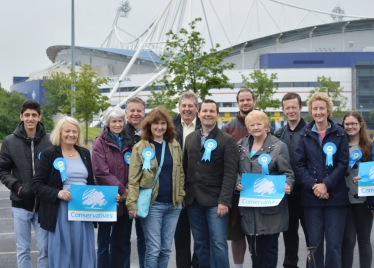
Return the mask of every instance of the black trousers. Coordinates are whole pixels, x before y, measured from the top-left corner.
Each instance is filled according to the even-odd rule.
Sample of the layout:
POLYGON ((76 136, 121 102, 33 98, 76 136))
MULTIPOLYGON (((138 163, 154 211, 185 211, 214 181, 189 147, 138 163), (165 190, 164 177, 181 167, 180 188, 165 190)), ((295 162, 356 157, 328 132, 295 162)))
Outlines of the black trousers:
MULTIPOLYGON (((288 206, 289 212, 289 226, 287 231, 283 232, 283 236, 285 248, 285 256, 284 260, 283 267, 288 268, 296 268, 299 260, 298 256, 299 244, 299 234, 298 236, 299 222, 300 222, 304 232, 306 244, 307 248, 309 244, 308 241, 309 241, 305 223, 304 212, 303 208, 301 205, 301 195, 287 195, 288 206)), ((306 250, 306 248, 302 247, 302 250, 306 250)), ((307 259, 305 261, 307 267, 307 259)))

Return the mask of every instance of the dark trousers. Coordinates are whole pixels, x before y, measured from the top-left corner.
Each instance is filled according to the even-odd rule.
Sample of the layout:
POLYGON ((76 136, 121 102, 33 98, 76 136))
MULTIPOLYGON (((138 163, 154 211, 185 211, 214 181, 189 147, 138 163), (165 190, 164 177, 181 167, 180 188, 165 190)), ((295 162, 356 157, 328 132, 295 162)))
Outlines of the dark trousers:
POLYGON ((372 263, 372 249, 371 245, 370 238, 373 222, 373 215, 367 206, 367 202, 363 203, 357 204, 352 204, 348 206, 342 248, 342 268, 352 268, 353 263, 354 249, 357 240, 359 252, 359 258, 360 268, 370 268, 372 263))
MULTIPOLYGON (((135 224, 137 239, 137 240, 138 260, 140 268, 144 268, 145 266, 145 255, 146 249, 144 233, 142 227, 141 223, 139 218, 135 218, 135 224)), ((130 263, 126 266, 124 267, 130 267, 130 263)))
MULTIPOLYGON (((283 236, 285 249, 285 255, 283 265, 283 267, 288 268, 296 268, 299 260, 298 256, 299 246, 299 237, 298 233, 299 227, 299 223, 300 221, 305 237, 306 245, 308 248, 308 237, 306 229, 303 206, 302 208, 301 203, 301 195, 287 195, 288 202, 289 218, 289 226, 287 231, 283 232, 283 236)), ((307 260, 305 260, 306 264, 307 266, 307 260)), ((301 248, 304 249, 304 247, 301 248)))
POLYGON ((267 235, 258 235, 253 236, 247 235, 247 241, 250 246, 252 261, 252 268, 277 268, 278 246, 278 241, 279 233, 275 234, 267 235))
POLYGON ((341 255, 342 243, 345 225, 347 206, 316 207, 306 207, 304 209, 306 225, 309 238, 309 243, 311 247, 315 247, 314 253, 315 267, 312 259, 309 263, 309 268, 342 268, 341 261, 342 263, 341 255), (324 239, 326 239, 326 257, 324 257, 324 239))
POLYGON ((176 259, 176 264, 177 268, 192 268, 190 267, 198 268, 199 266, 198 260, 194 252, 191 261, 191 235, 190 226, 187 209, 183 208, 181 211, 177 225, 174 237, 175 241, 176 259))

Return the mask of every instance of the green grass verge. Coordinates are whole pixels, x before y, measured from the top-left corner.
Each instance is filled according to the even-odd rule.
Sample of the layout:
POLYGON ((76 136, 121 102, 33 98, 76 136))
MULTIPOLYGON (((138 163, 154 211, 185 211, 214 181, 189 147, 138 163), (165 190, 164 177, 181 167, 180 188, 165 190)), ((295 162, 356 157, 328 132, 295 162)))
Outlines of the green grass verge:
MULTIPOLYGON (((103 128, 93 128, 89 127, 88 130, 88 140, 90 141, 94 141, 97 136, 98 136, 102 129, 103 128)), ((85 141, 86 137, 86 127, 84 126, 81 127, 82 131, 83 138, 85 141)))

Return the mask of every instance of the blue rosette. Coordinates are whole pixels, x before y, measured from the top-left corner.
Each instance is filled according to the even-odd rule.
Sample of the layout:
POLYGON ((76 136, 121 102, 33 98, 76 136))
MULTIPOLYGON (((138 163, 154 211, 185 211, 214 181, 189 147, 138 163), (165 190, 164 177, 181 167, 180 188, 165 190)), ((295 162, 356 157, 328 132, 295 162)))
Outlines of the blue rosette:
POLYGON ((124 155, 124 161, 128 166, 130 163, 131 157, 131 153, 130 152, 126 152, 124 155))
POLYGON ((151 160, 155 157, 155 153, 154 149, 150 148, 144 148, 142 152, 142 156, 144 160, 144 161, 143 165, 142 170, 150 170, 150 166, 151 160))
POLYGON ((361 150, 355 150, 351 152, 350 157, 350 161, 349 166, 352 168, 355 164, 358 161, 362 158, 362 154, 361 150))
POLYGON ((39 152, 38 157, 39 161, 41 158, 41 156, 42 152, 39 152))
POLYGON ((323 150, 326 155, 326 166, 333 166, 333 154, 335 154, 337 150, 337 148, 335 144, 331 142, 327 142, 323 147, 323 150))
POLYGON ((205 151, 202 158, 202 161, 210 161, 211 156, 211 152, 215 149, 217 148, 217 142, 213 139, 209 139, 205 141, 204 145, 205 151))
POLYGON ((54 159, 53 165, 55 169, 60 171, 61 178, 62 182, 64 182, 68 180, 68 177, 66 171, 66 166, 67 164, 65 159, 61 157, 54 159))
POLYGON ((268 166, 272 159, 270 155, 265 153, 263 154, 261 154, 258 158, 258 162, 262 167, 262 174, 265 175, 269 175, 269 170, 268 166))

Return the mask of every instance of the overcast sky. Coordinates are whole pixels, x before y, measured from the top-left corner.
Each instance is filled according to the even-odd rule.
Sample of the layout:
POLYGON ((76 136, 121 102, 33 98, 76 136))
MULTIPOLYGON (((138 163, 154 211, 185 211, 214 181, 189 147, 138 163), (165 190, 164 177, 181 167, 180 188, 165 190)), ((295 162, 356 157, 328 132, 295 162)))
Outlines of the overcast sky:
MULTIPOLYGON (((12 82, 13 76, 27 76, 31 73, 46 68, 52 64, 46 54, 46 48, 55 45, 71 45, 71 0, 0 0, 0 82, 4 88, 9 89, 12 82)), ((292 29, 305 16, 306 12, 282 6, 269 0, 203 0, 205 4, 207 15, 213 22, 215 15, 213 9, 209 7, 212 2, 215 6, 215 10, 221 18, 229 13, 233 14, 232 19, 224 19, 223 22, 225 30, 231 43, 267 34, 278 30, 263 6, 270 12, 283 30, 292 29), (244 28, 252 34, 238 34, 253 2, 255 2, 247 22, 249 28, 244 28), (258 27, 257 23, 263 26, 258 27), (294 16, 294 20, 289 18, 294 16)), ((83 46, 100 47, 110 31, 116 15, 116 11, 121 1, 117 0, 75 0, 75 46, 83 46)), ((155 19, 168 0, 129 0, 132 9, 129 13, 129 17, 120 21, 122 28, 128 30, 132 35, 137 35, 144 31, 155 19)), ((338 4, 348 14, 374 17, 374 0, 302 0, 278 0, 282 2, 319 10, 329 12, 338 4)), ((310 14, 302 22, 300 26, 304 27, 314 23, 321 24, 322 22, 317 16, 310 14)), ((223 31, 218 31, 221 26, 217 22, 211 27, 224 36, 223 31)), ((318 15, 329 22, 333 20, 327 16, 318 15)), ((215 38, 214 43, 222 42, 215 38)), ((194 10, 193 14, 202 14, 194 10)), ((194 5, 201 1, 194 0, 194 5)), ((196 4, 195 8, 200 8, 196 4)))

